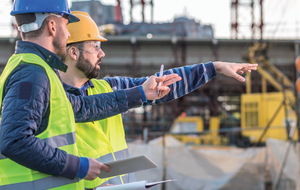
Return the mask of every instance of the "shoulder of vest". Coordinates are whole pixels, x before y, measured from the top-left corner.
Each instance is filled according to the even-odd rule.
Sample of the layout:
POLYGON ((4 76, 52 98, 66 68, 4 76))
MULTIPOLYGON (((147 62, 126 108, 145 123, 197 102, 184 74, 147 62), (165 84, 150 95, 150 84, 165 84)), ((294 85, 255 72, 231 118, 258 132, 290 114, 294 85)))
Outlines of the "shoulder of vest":
POLYGON ((93 81, 94 86, 100 88, 100 87, 103 88, 107 89, 109 92, 113 92, 112 88, 111 87, 108 82, 102 79, 91 79, 92 83, 93 81))
POLYGON ((36 71, 45 73, 46 75, 46 71, 45 68, 40 65, 34 64, 27 62, 26 62, 22 60, 16 68, 21 67, 22 67, 22 70, 26 68, 26 70, 32 70, 36 72, 36 71))
POLYGON ((106 87, 110 87, 111 88, 108 82, 102 79, 91 79, 91 81, 92 81, 94 85, 105 85, 106 87))
POLYGON ((8 81, 15 82, 20 81, 18 80, 25 79, 33 82, 37 82, 39 83, 43 82, 44 85, 44 82, 48 83, 49 79, 48 79, 46 71, 42 66, 28 63, 23 61, 21 61, 18 66, 16 66, 15 70, 14 68, 8 76, 7 79, 9 79, 5 81, 5 86, 6 86, 8 81), (12 79, 14 80, 11 80, 12 79))
POLYGON ((22 70, 21 71, 27 70, 40 71, 44 71, 46 74, 45 68, 39 65, 30 63, 25 61, 21 60, 17 67, 14 70, 14 71, 19 70, 17 69, 21 67, 22 70))

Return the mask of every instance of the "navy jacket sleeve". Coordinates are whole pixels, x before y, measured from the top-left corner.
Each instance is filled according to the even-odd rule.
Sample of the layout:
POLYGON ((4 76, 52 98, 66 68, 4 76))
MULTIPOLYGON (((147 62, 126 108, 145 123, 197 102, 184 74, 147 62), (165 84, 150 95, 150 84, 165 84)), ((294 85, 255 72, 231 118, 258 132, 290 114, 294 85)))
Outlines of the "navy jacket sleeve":
POLYGON ((118 114, 126 111, 131 108, 137 107, 142 105, 142 101, 140 92, 137 86, 133 88, 131 88, 124 90, 119 90, 114 92, 108 93, 99 94, 90 96, 76 96, 72 94, 66 93, 72 105, 74 111, 75 117, 76 122, 86 122, 99 120, 107 118, 118 114))
MULTIPOLYGON (((201 64, 190 65, 171 69, 164 71, 164 75, 175 73, 182 77, 182 80, 177 82, 170 86, 170 92, 165 96, 161 99, 153 101, 148 101, 142 105, 146 106, 147 105, 159 104, 158 103, 168 102, 183 96, 193 91, 209 81, 211 79, 217 76, 217 73, 212 62, 209 62, 205 64, 199 63, 201 64)), ((104 79, 110 84, 113 90, 125 89, 140 85, 144 83, 149 77, 136 78, 122 77, 105 77, 104 79)), ((159 72, 154 75, 159 76, 159 72)))

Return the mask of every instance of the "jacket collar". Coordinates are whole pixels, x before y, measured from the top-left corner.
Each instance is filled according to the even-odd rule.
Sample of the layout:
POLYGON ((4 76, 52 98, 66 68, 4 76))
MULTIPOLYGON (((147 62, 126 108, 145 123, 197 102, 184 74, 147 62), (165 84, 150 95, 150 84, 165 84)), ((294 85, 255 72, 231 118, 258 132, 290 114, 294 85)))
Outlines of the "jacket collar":
POLYGON ((82 95, 81 94, 80 90, 85 91, 89 88, 89 87, 94 88, 94 85, 92 81, 90 80, 88 80, 80 89, 67 84, 63 82, 63 84, 64 90, 72 94, 78 95, 82 95))
POLYGON ((43 59, 50 67, 55 68, 64 72, 66 72, 68 66, 63 63, 58 55, 53 53, 41 46, 37 44, 31 42, 25 41, 17 41, 16 43, 16 47, 15 54, 26 53, 32 53, 37 55, 43 59))

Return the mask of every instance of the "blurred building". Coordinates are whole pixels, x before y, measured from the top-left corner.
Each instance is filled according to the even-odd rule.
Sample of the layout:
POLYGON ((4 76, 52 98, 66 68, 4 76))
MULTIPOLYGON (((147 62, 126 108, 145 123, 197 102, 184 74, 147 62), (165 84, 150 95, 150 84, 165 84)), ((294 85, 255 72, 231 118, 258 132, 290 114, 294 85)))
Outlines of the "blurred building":
POLYGON ((82 11, 86 12, 91 16, 98 26, 110 23, 114 23, 123 22, 123 17, 122 17, 120 5, 115 6, 107 5, 102 4, 100 1, 92 0, 90 1, 73 1, 72 3, 71 10, 74 11, 82 11))
POLYGON ((160 23, 132 22, 130 24, 126 25, 123 24, 123 18, 120 3, 116 6, 104 5, 99 1, 94 0, 90 1, 73 1, 72 4, 71 10, 76 11, 83 11, 88 13, 94 20, 100 28, 103 35, 114 35, 133 36, 131 35, 140 36, 145 36, 149 34, 156 36, 173 36, 192 37, 196 38, 209 39, 214 38, 214 33, 211 25, 201 25, 201 23, 189 18, 183 17, 179 17, 175 18, 173 22, 164 23, 160 23))
POLYGON ((112 27, 112 25, 106 25, 99 28, 105 35, 116 35, 133 36, 131 35, 140 36, 146 36, 150 34, 154 36, 174 36, 189 37, 205 39, 209 39, 214 38, 214 33, 211 25, 201 25, 200 22, 196 22, 194 19, 190 19, 185 17, 179 17, 174 19, 174 21, 170 23, 147 23, 143 22, 139 23, 133 22, 127 25, 121 24, 117 24, 112 27))

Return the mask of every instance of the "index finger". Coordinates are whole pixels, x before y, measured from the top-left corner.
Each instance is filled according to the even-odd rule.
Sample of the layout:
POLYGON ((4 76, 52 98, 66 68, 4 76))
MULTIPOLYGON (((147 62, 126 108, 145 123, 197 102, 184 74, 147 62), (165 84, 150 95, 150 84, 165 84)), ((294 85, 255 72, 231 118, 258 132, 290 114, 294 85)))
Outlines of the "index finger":
POLYGON ((164 75, 168 78, 165 79, 167 80, 178 77, 178 74, 174 73, 172 74, 164 75))
POLYGON ((257 67, 258 66, 257 62, 256 64, 248 63, 241 63, 240 65, 244 67, 257 67))
POLYGON ((161 82, 172 79, 178 77, 178 74, 174 74, 176 73, 172 74, 164 75, 161 77, 156 77, 156 82, 161 82))
POLYGON ((258 66, 258 64, 239 64, 238 67, 243 70, 247 69, 246 70, 252 69, 250 70, 256 70, 258 66))
POLYGON ((155 81, 158 82, 162 82, 166 80, 167 76, 168 75, 166 75, 159 77, 155 77, 155 81))
POLYGON ((244 67, 239 70, 245 71, 250 70, 257 70, 257 67, 244 67))

